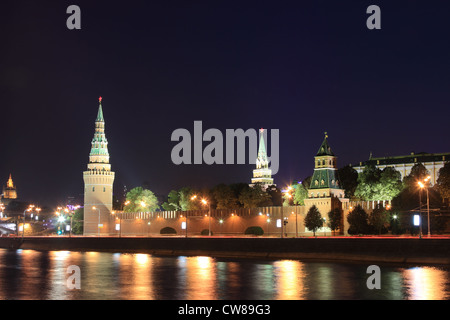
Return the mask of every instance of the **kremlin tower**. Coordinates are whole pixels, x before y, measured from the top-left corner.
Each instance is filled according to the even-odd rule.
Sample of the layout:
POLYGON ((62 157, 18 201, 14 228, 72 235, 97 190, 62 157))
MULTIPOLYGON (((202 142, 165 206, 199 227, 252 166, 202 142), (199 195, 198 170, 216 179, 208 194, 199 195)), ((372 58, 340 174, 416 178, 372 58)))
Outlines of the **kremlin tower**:
POLYGON ((91 150, 89 156, 89 162, 87 166, 87 171, 83 171, 84 187, 84 235, 92 235, 109 234, 111 230, 110 222, 113 200, 113 185, 115 173, 111 171, 111 166, 109 163, 109 154, 107 146, 108 144, 105 134, 105 124, 101 102, 102 98, 100 96, 99 101, 99 107, 97 117, 95 123, 95 132, 91 144, 91 150))
POLYGON ((10 173, 6 186, 3 187, 2 203, 6 205, 11 201, 17 199, 17 191, 12 179, 11 174, 10 173))
MULTIPOLYGON (((305 213, 314 205, 316 206, 323 217, 327 217, 328 212, 336 208, 339 208, 348 213, 348 209, 349 199, 345 198, 345 192, 339 179, 337 165, 337 158, 333 152, 328 142, 328 136, 325 131, 325 137, 314 159, 315 165, 314 172, 312 176, 310 186, 308 190, 308 198, 304 199, 305 205, 305 213)), ((344 230, 348 229, 346 218, 341 221, 340 233, 343 234, 344 230)))
POLYGON ((263 189, 266 189, 268 186, 273 185, 272 171, 269 167, 269 161, 267 155, 264 139, 264 129, 260 129, 260 137, 259 142, 258 155, 256 161, 256 168, 253 172, 253 177, 251 180, 252 184, 249 186, 252 186, 257 183, 260 183, 263 189))

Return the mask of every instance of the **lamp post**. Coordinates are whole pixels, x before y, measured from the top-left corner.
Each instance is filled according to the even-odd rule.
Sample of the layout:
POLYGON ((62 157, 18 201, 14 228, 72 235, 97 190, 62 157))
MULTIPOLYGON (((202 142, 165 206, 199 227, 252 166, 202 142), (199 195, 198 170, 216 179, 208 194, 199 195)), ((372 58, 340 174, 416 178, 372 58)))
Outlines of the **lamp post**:
POLYGON ((209 225, 208 232, 210 237, 211 235, 211 204, 205 199, 203 199, 201 200, 202 204, 207 205, 209 205, 208 215, 209 217, 209 225))
POLYGON ((432 236, 431 235, 430 229, 430 218, 429 201, 429 195, 428 186, 424 185, 430 180, 431 176, 426 177, 423 182, 419 181, 418 184, 421 189, 426 188, 427 198, 427 214, 428 232, 428 237, 432 236))
POLYGON ((22 234, 22 240, 24 239, 25 225, 26 212, 30 212, 34 206, 35 205, 30 205, 23 213, 23 217, 22 234))
MULTIPOLYGON (((143 208, 145 214, 145 209, 147 205, 144 201, 140 201, 140 207, 143 208)), ((150 223, 148 220, 147 225, 147 237, 150 237, 150 232, 149 228, 150 230, 149 223, 150 223)), ((143 220, 145 216, 144 214, 143 218, 143 220)))
POLYGON ((92 208, 94 210, 98 210, 98 238, 100 235, 100 208, 96 208, 94 205, 92 208))
MULTIPOLYGON (((69 238, 71 237, 72 229, 72 220, 73 212, 72 212, 66 207, 64 210, 64 211, 70 218, 70 223, 69 238)), ((65 226, 66 230, 64 231, 67 231, 67 226, 66 228, 65 226)))
MULTIPOLYGON (((287 220, 285 224, 284 215, 284 211, 283 209, 284 203, 283 201, 281 208, 281 238, 283 238, 283 228, 286 228, 287 220)), ((292 197, 293 196, 289 193, 292 191, 292 186, 288 186, 286 190, 282 191, 285 195, 289 204, 290 200, 292 197)), ((297 226, 297 220, 296 221, 296 228, 297 226)), ((286 235, 287 237, 287 233, 286 231, 286 235)), ((295 218, 297 219, 297 217, 295 218)))

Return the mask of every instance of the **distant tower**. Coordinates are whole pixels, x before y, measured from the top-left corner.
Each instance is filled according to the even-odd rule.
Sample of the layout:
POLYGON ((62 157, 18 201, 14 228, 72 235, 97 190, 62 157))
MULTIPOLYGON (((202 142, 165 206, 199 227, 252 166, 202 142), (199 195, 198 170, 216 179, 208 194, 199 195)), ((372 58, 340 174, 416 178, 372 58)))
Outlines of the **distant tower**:
POLYGON ((115 173, 111 171, 111 166, 109 163, 109 154, 107 146, 108 144, 105 134, 105 125, 101 102, 102 98, 100 96, 99 101, 99 107, 97 117, 95 123, 95 132, 91 144, 91 150, 89 156, 88 170, 83 172, 83 176, 85 188, 84 193, 84 235, 106 234, 111 232, 110 220, 111 216, 113 201, 113 185, 115 173))
POLYGON ((258 154, 256 161, 256 168, 253 172, 253 177, 251 180, 252 184, 249 186, 252 186, 257 183, 260 183, 265 190, 269 186, 275 184, 273 183, 272 172, 269 168, 269 163, 267 155, 266 148, 264 140, 264 129, 260 129, 260 134, 258 154))
POLYGON ((3 192, 2 203, 6 205, 11 201, 15 199, 17 199, 17 191, 12 179, 11 175, 10 173, 6 186, 3 187, 3 192))
POLYGON ((334 196, 340 198, 344 198, 344 191, 341 186, 337 173, 337 159, 330 147, 327 140, 328 136, 325 131, 325 137, 315 157, 315 167, 310 186, 309 197, 327 197, 334 196))
MULTIPOLYGON (((319 210, 323 217, 327 217, 328 212, 335 208, 340 208, 344 210, 348 209, 348 203, 349 199, 345 198, 345 192, 338 177, 337 168, 337 159, 330 147, 327 140, 328 136, 325 131, 325 137, 315 157, 315 166, 308 191, 308 197, 305 201, 306 212, 311 206, 315 205, 319 210)), ((344 221, 341 222, 341 234, 343 231, 344 221)))

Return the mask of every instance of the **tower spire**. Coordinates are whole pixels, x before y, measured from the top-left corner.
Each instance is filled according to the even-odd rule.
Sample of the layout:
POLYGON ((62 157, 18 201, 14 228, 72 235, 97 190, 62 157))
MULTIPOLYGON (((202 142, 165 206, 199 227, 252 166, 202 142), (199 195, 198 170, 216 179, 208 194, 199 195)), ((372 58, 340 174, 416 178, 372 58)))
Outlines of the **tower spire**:
POLYGON ((105 123, 101 103, 103 97, 98 97, 99 104, 97 116, 95 122, 95 129, 94 136, 91 142, 91 150, 89 156, 89 162, 87 166, 87 170, 83 172, 84 187, 84 219, 83 234, 87 235, 92 234, 109 234, 112 230, 111 218, 112 206, 112 193, 115 174, 111 169, 111 165, 109 161, 108 143, 105 133, 105 123))
POLYGON ((251 186, 256 183, 261 183, 265 189, 268 185, 273 185, 272 171, 269 168, 269 161, 267 155, 266 148, 264 140, 264 130, 266 130, 262 128, 258 131, 260 131, 258 154, 256 161, 256 168, 253 172, 253 178, 251 179, 252 183, 251 186))
POLYGON ((326 155, 330 156, 334 156, 334 154, 330 147, 327 138, 328 140, 328 136, 327 132, 324 132, 324 139, 316 155, 317 156, 324 156, 326 155))
POLYGON ((100 95, 99 100, 99 107, 97 116, 96 121, 103 122, 104 122, 104 120, 102 108, 101 101, 102 101, 102 97, 100 95))
POLYGON ((9 178, 7 182, 7 187, 10 188, 14 188, 14 186, 11 174, 10 172, 9 178))
POLYGON ((265 160, 268 165, 267 156, 266 148, 264 140, 264 129, 262 128, 261 127, 260 132, 259 146, 258 153, 258 159, 260 159, 260 161, 265 160))
MULTIPOLYGON (((96 120, 95 121, 95 129, 94 136, 91 143, 90 163, 96 163, 109 164, 109 160, 108 143, 105 133, 105 123, 102 108, 101 102, 103 97, 99 97, 99 106, 96 120)), ((105 169, 110 170, 109 166, 104 165, 101 169, 105 169)))

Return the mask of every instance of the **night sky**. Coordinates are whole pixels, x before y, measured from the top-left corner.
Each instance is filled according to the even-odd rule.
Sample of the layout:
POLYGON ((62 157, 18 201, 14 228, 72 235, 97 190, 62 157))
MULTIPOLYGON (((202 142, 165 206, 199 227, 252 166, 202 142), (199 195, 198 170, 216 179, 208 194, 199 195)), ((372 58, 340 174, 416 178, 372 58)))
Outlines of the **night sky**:
POLYGON ((183 186, 210 187, 220 183, 250 182, 254 165, 173 165, 170 151, 177 143, 171 141, 171 133, 178 128, 186 128, 193 134, 194 120, 203 121, 203 128, 232 129, 266 128, 280 130, 280 170, 274 177, 276 185, 282 186, 294 179, 303 179, 313 173, 313 160, 326 131, 340 167, 367 160, 371 151, 374 157, 402 155, 423 151, 433 153, 450 152, 448 142, 450 67, 450 4, 442 1, 158 1, 2 1, 0 21, 1 44, 0 57, 1 68, 0 79, 1 133, 0 182, 3 186, 11 172, 21 200, 54 207, 68 196, 77 196, 83 193, 82 171, 86 170, 98 107, 98 97, 102 96, 112 170, 116 172, 115 189, 120 190, 124 184, 128 189, 145 184, 158 196, 183 186), (66 28, 67 6, 75 4, 81 8, 81 30, 70 30, 66 28), (373 3, 381 7, 381 30, 368 30, 366 8, 373 3))

